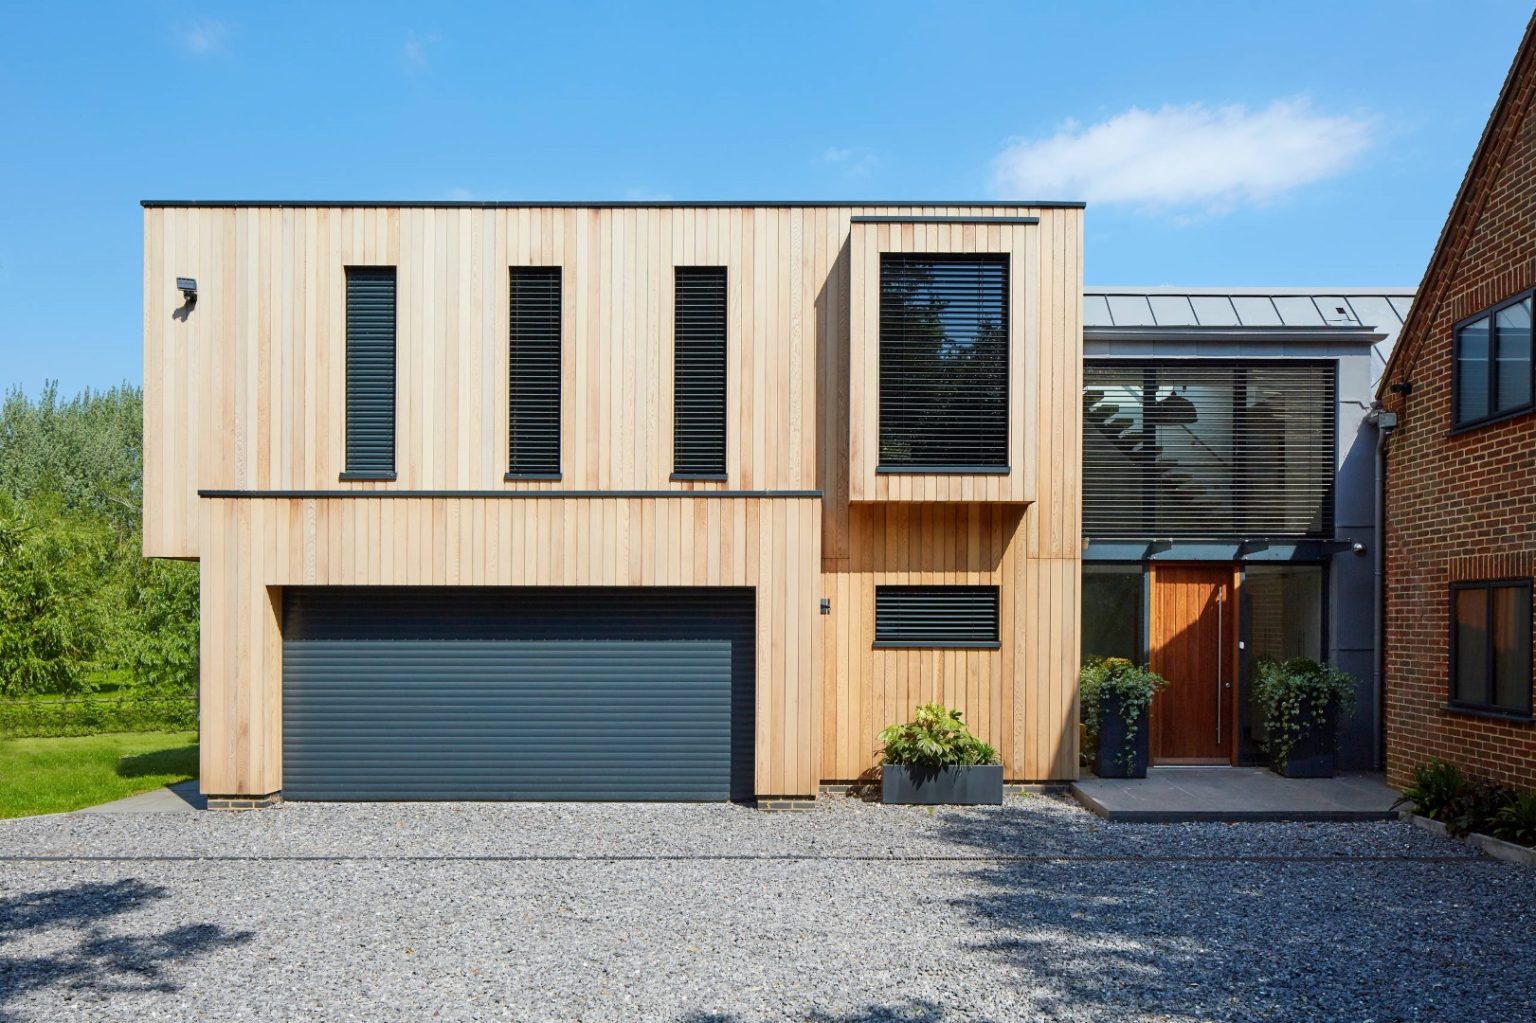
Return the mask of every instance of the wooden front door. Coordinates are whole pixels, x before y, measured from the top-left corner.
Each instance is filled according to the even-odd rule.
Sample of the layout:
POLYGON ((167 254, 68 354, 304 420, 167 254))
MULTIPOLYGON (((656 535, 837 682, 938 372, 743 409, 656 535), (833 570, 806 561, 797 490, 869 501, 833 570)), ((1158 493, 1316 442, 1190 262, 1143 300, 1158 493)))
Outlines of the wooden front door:
POLYGON ((1153 565, 1151 574, 1150 667, 1168 681, 1168 687, 1155 699, 1151 713, 1151 758, 1154 763, 1173 764, 1232 763, 1236 722, 1237 603, 1234 598, 1236 575, 1233 565, 1153 565))

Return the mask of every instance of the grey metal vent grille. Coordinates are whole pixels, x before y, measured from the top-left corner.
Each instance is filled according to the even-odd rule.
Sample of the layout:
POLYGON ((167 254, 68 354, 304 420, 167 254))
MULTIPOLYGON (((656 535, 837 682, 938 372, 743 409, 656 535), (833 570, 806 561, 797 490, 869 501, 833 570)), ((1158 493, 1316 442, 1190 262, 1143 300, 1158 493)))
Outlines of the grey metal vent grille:
POLYGON ((1337 412, 1334 365, 1328 364, 1094 361, 1086 364, 1083 415, 1084 463, 1083 496, 1084 533, 1091 538, 1184 539, 1207 538, 1316 538, 1332 536, 1337 412))
POLYGON ((875 638, 877 647, 996 647, 999 643, 999 589, 994 586, 878 586, 876 590, 876 619, 875 638))
POLYGON ((880 467, 900 471, 994 469, 1007 468, 1009 268, 1007 256, 882 254, 880 267, 879 360, 880 467))
POLYGON ((394 473, 395 444, 396 334, 396 270, 392 267, 349 267, 346 272, 346 470, 350 473, 394 473))
POLYGON ((676 473, 691 475, 724 475, 726 468, 727 276, 724 267, 677 267, 675 281, 674 422, 674 466, 676 473))
POLYGON ((558 476, 560 472, 561 324, 561 269, 557 267, 521 267, 510 269, 509 425, 509 473, 516 475, 558 476))

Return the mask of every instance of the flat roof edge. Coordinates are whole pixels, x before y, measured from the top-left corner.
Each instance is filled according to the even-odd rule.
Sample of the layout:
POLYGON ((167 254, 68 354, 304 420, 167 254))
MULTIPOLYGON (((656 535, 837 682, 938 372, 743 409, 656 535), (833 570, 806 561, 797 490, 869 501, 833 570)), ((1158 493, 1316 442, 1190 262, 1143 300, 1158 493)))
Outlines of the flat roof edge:
POLYGON ((1352 285, 1348 286, 1298 287, 1294 286, 1276 287, 1183 287, 1167 285, 1150 286, 1142 285, 1084 285, 1084 295, 1162 296, 1229 296, 1284 297, 1297 296, 1316 297, 1339 296, 1345 297, 1356 296, 1364 297, 1379 296, 1414 297, 1418 288, 1414 286, 1395 286, 1373 287, 1352 285))
POLYGON ((440 208, 452 209, 545 208, 774 208, 935 207, 1046 208, 1083 209, 1087 203, 1079 201, 955 200, 876 200, 738 201, 716 200, 684 201, 473 201, 307 200, 221 200, 143 199, 139 204, 145 208, 440 208))

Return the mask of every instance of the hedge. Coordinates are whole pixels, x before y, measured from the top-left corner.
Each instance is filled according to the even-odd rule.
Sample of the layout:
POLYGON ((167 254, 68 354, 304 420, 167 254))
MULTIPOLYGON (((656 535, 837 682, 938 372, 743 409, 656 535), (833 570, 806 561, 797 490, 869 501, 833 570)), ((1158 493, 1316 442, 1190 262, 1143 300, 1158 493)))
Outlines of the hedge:
POLYGON ((80 736, 107 733, 197 730, 198 702, 191 698, 159 698, 155 699, 112 700, 75 699, 59 700, 0 701, 0 737, 13 738, 80 736))

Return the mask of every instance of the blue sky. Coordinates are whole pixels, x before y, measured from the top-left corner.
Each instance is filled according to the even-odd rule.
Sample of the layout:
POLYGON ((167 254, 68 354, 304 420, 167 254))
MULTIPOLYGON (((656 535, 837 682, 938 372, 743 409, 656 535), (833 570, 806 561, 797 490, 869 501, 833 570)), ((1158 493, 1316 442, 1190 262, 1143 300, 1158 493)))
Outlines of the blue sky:
POLYGON ((211 3, 11 4, 0 18, 0 384, 34 391, 50 376, 67 392, 141 379, 141 198, 623 199, 1086 198, 1088 282, 1206 285, 1416 285, 1530 13, 1529 4, 1494 0, 1244 3, 714 3, 691 4, 223 4, 211 3))

